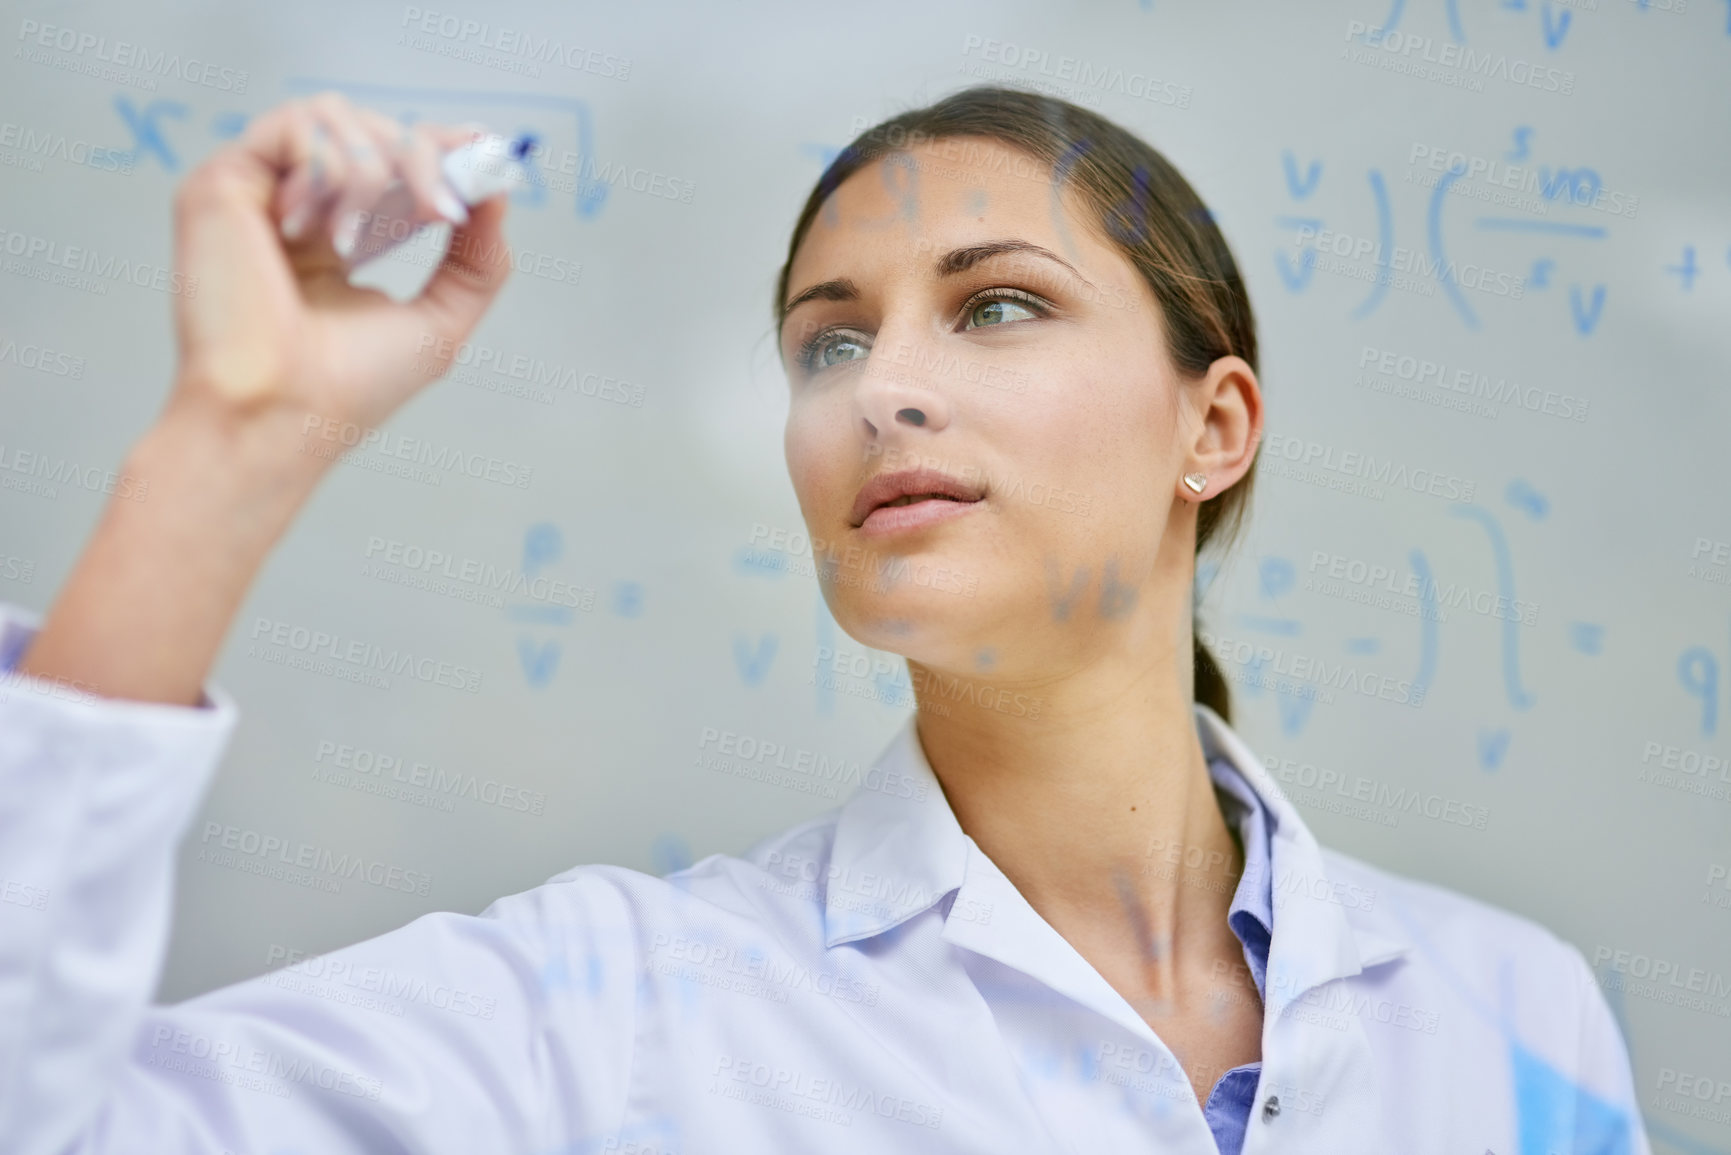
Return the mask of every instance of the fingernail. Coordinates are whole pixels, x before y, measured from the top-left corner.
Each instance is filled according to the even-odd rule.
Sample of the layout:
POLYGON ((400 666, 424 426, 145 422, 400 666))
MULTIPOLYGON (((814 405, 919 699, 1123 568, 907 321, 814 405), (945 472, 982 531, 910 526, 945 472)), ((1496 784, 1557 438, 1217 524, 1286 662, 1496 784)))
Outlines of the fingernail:
POLYGON ((352 210, 341 222, 333 237, 333 246, 338 255, 347 258, 354 249, 361 223, 362 214, 361 210, 352 210))
POLYGON ((296 240, 300 238, 304 231, 311 213, 311 206, 310 201, 304 199, 281 221, 281 231, 288 240, 296 240))
POLYGON ((454 224, 466 223, 469 217, 466 207, 448 189, 441 187, 436 192, 433 199, 435 207, 439 213, 454 224))

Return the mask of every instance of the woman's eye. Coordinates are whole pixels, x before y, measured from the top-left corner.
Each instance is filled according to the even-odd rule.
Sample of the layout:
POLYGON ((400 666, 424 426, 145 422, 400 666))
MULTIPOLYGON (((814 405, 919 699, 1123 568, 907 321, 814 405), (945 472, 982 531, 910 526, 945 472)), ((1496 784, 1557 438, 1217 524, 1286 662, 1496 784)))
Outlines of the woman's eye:
POLYGON ((969 311, 971 327, 984 327, 1011 321, 1032 318, 1038 316, 1030 307, 1014 300, 1000 299, 981 301, 969 311))
POLYGON ((819 339, 810 346, 806 359, 808 368, 817 369, 848 361, 860 359, 870 354, 867 346, 855 336, 848 334, 834 334, 819 339))

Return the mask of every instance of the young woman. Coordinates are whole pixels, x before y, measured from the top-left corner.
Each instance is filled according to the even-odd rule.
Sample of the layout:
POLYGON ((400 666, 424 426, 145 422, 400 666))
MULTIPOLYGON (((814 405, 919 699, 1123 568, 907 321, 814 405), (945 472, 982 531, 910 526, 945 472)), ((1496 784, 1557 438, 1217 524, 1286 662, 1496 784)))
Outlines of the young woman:
POLYGON ((497 199, 467 212, 440 193, 436 160, 463 132, 401 125, 328 95, 274 109, 186 179, 176 206, 177 265, 202 287, 177 301, 180 373, 166 410, 125 462, 149 500, 113 502, 44 624, 14 613, 0 647, 17 672, 0 707, 0 873, 46 899, 0 909, 0 1146, 11 1152, 1081 1152, 1604 1152, 1645 1150, 1622 1040, 1581 954, 1531 922, 1322 849, 1231 727, 1225 680, 1193 638, 1196 551, 1230 532, 1245 506, 1263 420, 1252 313, 1236 264, 1209 213, 1172 165, 1134 135, 1064 101, 989 87, 961 92, 863 133, 826 171, 797 222, 774 300, 791 398, 784 445, 809 534, 828 543, 821 587, 837 622, 857 641, 907 656, 920 707, 846 804, 735 857, 717 855, 662 880, 617 867, 582 866, 474 916, 431 914, 394 933, 172 1007, 148 1005, 166 938, 173 854, 236 721, 235 705, 204 679, 243 591, 329 462, 307 450, 307 430, 329 420, 374 426, 427 381, 414 354, 429 333, 453 349, 478 322, 508 271, 497 199), (457 221, 450 257, 417 300, 403 304, 347 285, 341 266, 364 210, 394 178, 416 190, 423 218, 457 221), (965 574, 971 597, 909 573, 965 574))

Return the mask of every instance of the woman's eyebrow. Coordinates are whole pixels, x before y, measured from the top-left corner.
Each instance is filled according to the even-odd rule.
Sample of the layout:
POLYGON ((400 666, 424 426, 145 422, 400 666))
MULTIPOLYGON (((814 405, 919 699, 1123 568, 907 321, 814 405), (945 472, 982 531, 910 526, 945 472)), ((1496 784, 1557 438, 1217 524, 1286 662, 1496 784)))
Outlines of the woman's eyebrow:
POLYGON ((991 257, 1013 253, 1025 253, 1050 260, 1063 266, 1085 284, 1092 286, 1072 264, 1040 245, 1017 239, 1002 239, 955 249, 939 258, 935 266, 935 273, 941 277, 956 275, 991 257))
MULTIPOLYGON (((934 272, 939 278, 957 275, 992 257, 1014 253, 1024 253, 1056 262, 1074 274, 1082 283, 1094 287, 1068 261, 1040 245, 1017 239, 1003 239, 957 248, 939 257, 934 266, 934 272)), ((860 295, 857 284, 845 277, 817 283, 794 295, 782 309, 784 320, 797 306, 812 300, 850 301, 858 299, 860 295)))
POLYGON ((796 307, 808 301, 819 300, 845 301, 858 299, 860 294, 857 285, 850 279, 845 277, 821 282, 809 287, 792 297, 783 308, 782 315, 784 320, 796 307))

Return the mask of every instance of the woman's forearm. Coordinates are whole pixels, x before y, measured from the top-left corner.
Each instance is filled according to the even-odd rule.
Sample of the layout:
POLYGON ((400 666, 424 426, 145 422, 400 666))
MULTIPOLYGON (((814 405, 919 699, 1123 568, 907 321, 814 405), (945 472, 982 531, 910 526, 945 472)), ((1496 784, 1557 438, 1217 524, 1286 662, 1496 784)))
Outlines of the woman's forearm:
POLYGON ((302 451, 304 426, 285 413, 252 422, 204 407, 174 404, 132 448, 121 471, 126 483, 113 498, 17 670, 107 697, 183 705, 196 705, 214 657, 253 578, 329 463, 302 451))

